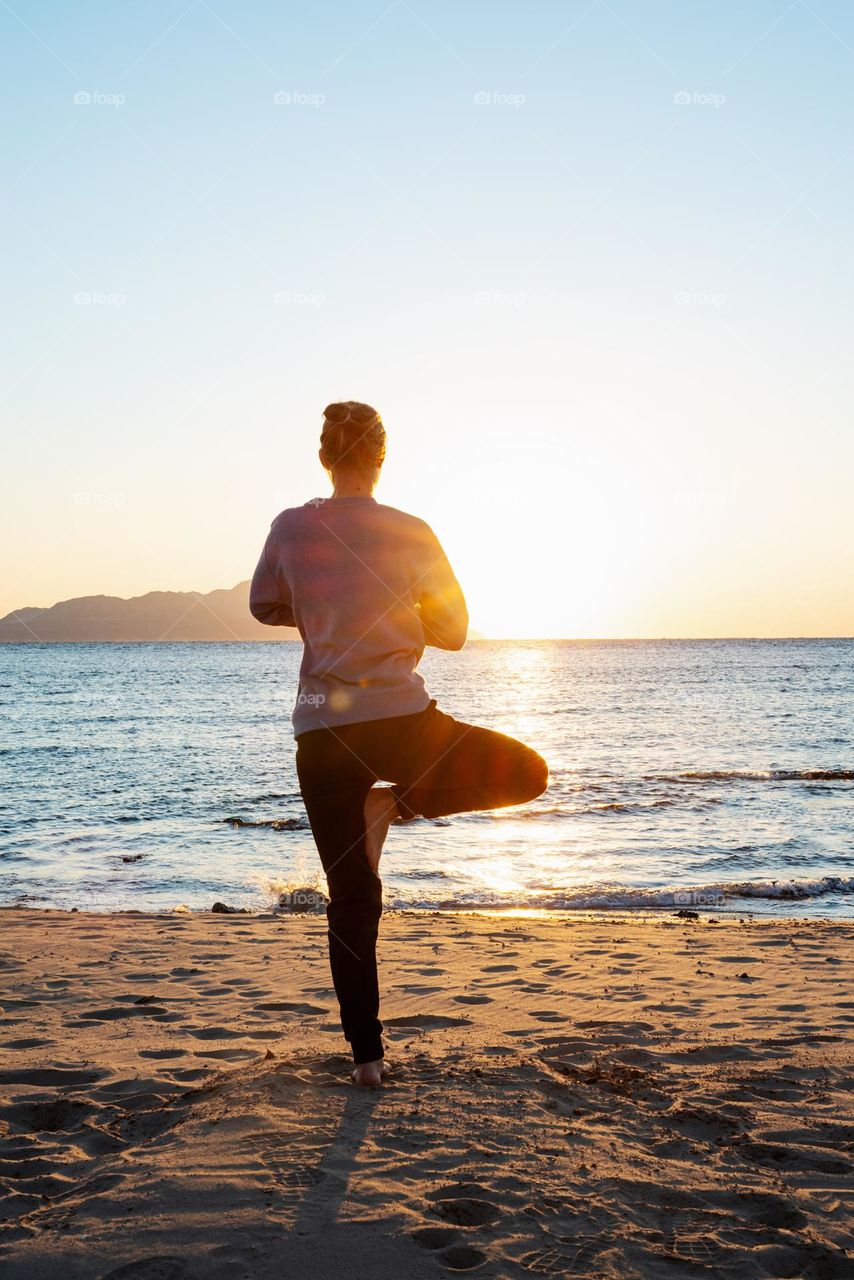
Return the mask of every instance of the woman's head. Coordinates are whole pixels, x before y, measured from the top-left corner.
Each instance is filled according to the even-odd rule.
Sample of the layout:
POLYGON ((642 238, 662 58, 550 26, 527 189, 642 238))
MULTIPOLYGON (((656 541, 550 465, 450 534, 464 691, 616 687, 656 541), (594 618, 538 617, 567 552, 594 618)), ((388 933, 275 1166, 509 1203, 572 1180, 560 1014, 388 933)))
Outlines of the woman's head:
POLYGON ((320 461, 329 472, 375 472, 377 477, 384 460, 386 449, 386 434, 379 414, 372 406, 352 401, 331 403, 324 411, 324 421, 321 436, 320 461))

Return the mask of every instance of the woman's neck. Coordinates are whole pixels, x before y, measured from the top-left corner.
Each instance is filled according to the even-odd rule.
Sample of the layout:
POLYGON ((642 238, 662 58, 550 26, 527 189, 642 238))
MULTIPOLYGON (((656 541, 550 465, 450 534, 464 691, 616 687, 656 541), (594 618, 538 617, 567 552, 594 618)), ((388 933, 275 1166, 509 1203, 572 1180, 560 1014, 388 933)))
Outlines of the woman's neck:
POLYGON ((333 477, 333 498, 358 497, 371 497, 375 486, 375 477, 371 474, 356 472, 343 472, 333 477))

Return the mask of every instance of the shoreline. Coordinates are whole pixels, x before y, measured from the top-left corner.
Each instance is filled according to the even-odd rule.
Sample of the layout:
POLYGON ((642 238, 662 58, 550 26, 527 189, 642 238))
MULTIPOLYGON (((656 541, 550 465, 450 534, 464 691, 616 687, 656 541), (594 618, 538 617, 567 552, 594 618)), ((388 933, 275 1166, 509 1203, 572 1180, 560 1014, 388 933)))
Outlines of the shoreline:
POLYGON ((686 1279, 701 1273, 843 1279, 853 1268, 854 921, 600 912, 534 918, 438 913, 389 913, 380 924, 379 958, 389 1077, 380 1091, 355 1089, 331 991, 323 915, 85 912, 4 908, 0 1102, 0 1261, 9 1280, 224 1280, 231 1276, 281 1277, 284 1257, 294 1272, 332 1280, 357 1252, 370 1258, 372 1277, 436 1277, 437 1267, 500 1280, 542 1274, 686 1279))
MULTIPOLYGON (((381 921, 400 918, 462 918, 567 922, 578 920, 600 920, 613 916, 615 921, 632 920, 646 922, 678 918, 681 912, 688 912, 699 919, 713 922, 752 921, 785 924, 833 924, 854 926, 854 901, 849 912, 812 913, 816 898, 758 898, 744 899, 748 906, 668 903, 660 905, 587 905, 575 907, 477 906, 384 906, 381 921)), ((161 909, 107 907, 91 910, 75 907, 29 906, 19 903, 0 903, 0 919, 8 913, 18 912, 36 915, 92 917, 100 920, 113 917, 168 919, 183 916, 202 918, 226 915, 258 920, 324 919, 326 910, 305 910, 276 907, 234 907, 227 904, 227 910, 213 910, 211 906, 190 907, 183 904, 161 909)))

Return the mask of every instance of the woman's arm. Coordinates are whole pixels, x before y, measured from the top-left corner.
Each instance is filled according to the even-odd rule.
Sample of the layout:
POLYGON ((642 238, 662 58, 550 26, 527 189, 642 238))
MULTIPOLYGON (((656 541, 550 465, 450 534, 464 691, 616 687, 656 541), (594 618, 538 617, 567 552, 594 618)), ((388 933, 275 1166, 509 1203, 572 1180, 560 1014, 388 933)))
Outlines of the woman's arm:
POLYGON ((249 604, 250 612, 258 621, 271 626, 296 626, 290 593, 286 582, 275 575, 270 567, 270 562, 275 525, 269 534, 251 582, 249 604))
POLYGON ((431 531, 431 544, 427 549, 428 566, 421 578, 418 606, 427 645, 446 650, 460 650, 464 646, 468 628, 468 613, 464 595, 441 545, 431 531))

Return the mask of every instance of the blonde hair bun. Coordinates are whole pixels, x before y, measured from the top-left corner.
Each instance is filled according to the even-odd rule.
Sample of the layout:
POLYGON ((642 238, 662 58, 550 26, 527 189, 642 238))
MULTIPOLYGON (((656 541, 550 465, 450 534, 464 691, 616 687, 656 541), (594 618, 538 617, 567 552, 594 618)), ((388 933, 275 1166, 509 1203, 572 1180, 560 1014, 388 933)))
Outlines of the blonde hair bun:
POLYGON ((324 465, 329 469, 341 466, 356 468, 382 465, 386 450, 386 433, 379 413, 369 405, 353 401, 331 403, 324 410, 324 421, 321 436, 321 452, 324 465))

